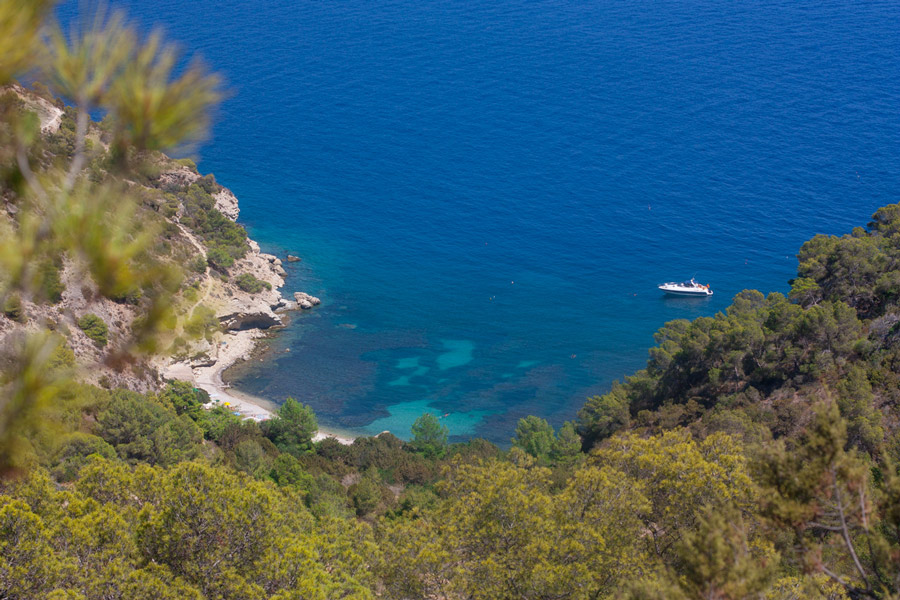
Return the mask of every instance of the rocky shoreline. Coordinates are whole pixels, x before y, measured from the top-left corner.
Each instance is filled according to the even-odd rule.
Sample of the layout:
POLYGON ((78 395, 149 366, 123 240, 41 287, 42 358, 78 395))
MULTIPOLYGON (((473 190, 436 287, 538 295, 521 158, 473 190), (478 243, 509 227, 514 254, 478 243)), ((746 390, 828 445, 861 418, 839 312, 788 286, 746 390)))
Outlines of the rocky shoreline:
MULTIPOLYGON (((240 215, 238 199, 230 190, 218 184, 213 176, 201 176, 192 161, 159 155, 148 157, 146 177, 125 181, 130 186, 140 189, 141 210, 156 212, 168 222, 167 245, 179 249, 171 254, 185 268, 186 282, 178 303, 179 324, 159 342, 167 351, 148 359, 138 359, 126 367, 107 364, 109 349, 127 345, 141 310, 136 302, 114 301, 100 293, 96 284, 84 277, 83 265, 71 257, 61 256, 58 274, 59 298, 50 303, 22 296, 16 319, 0 312, 0 348, 14 346, 26 332, 49 329, 63 333, 76 361, 82 366, 78 375, 83 381, 106 388, 122 387, 142 392, 157 390, 167 378, 187 380, 224 402, 228 402, 249 418, 266 419, 278 408, 273 403, 231 390, 222 380, 222 372, 234 363, 249 359, 259 340, 285 324, 286 311, 311 309, 321 301, 305 292, 294 292, 290 299, 281 295, 287 274, 280 257, 262 252, 258 244, 248 237, 245 254, 231 264, 218 266, 218 272, 209 265, 210 246, 195 231, 182 194, 195 184, 206 196, 195 202, 211 201, 214 205, 201 210, 215 210, 234 223, 240 215), (78 326, 78 319, 88 314, 106 326, 103 344, 98 344, 78 326), (202 333, 188 332, 186 322, 196 316, 202 333)), ((39 119, 42 136, 58 136, 67 112, 61 101, 52 101, 14 83, 0 89, 12 91, 39 119)), ((102 131, 91 123, 87 138, 106 148, 102 131)), ((13 216, 18 210, 15 204, 0 198, 0 209, 13 216)), ((299 262, 301 257, 288 253, 283 259, 289 263, 299 262)), ((352 442, 346 435, 340 441, 352 442)))
MULTIPOLYGON (((278 408, 273 402, 236 391, 223 381, 222 375, 225 370, 235 364, 252 358, 260 340, 285 325, 286 312, 311 309, 321 303, 320 299, 305 292, 293 292, 293 300, 286 299, 281 292, 287 275, 281 259, 271 254, 263 253, 255 241, 248 239, 249 251, 246 256, 237 261, 230 270, 235 277, 247 273, 270 287, 251 294, 230 283, 217 281, 211 273, 207 273, 205 303, 213 309, 223 329, 208 340, 200 341, 191 348, 191 358, 166 358, 157 367, 163 378, 186 380, 209 393, 214 402, 226 403, 241 415, 258 421, 270 418, 278 408)), ((237 198, 230 190, 224 188, 214 195, 217 209, 230 220, 236 221, 240 212, 237 198)), ((186 168, 163 174, 163 177, 188 183, 200 178, 199 174, 186 168)), ((315 439, 333 437, 344 443, 352 443, 353 438, 321 429, 315 439)), ((203 242, 184 229, 184 233, 198 249, 203 248, 203 242)), ((296 262, 300 259, 293 255, 287 255, 288 262, 296 262)))

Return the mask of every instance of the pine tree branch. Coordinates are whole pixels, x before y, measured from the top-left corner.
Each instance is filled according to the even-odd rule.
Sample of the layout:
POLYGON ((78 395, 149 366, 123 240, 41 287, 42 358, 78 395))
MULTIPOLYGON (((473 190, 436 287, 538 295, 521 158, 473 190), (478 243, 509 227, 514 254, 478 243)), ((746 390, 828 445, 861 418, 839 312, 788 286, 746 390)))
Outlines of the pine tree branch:
POLYGON ((64 188, 66 191, 71 190, 74 185, 77 176, 83 168, 86 160, 85 149, 85 144, 88 126, 89 118, 87 107, 87 102, 83 99, 78 100, 78 110, 76 124, 74 156, 66 177, 64 188))
POLYGON ((843 501, 837 483, 837 478, 835 475, 833 484, 835 492, 841 525, 841 532, 846 545, 857 570, 869 589, 868 576, 862 566, 856 552, 849 534, 849 528, 846 521, 843 501))
POLYGON ((31 169, 27 155, 27 149, 20 141, 17 145, 16 159, 19 169, 29 186, 41 202, 47 203, 47 195, 45 190, 38 180, 35 174, 31 169))

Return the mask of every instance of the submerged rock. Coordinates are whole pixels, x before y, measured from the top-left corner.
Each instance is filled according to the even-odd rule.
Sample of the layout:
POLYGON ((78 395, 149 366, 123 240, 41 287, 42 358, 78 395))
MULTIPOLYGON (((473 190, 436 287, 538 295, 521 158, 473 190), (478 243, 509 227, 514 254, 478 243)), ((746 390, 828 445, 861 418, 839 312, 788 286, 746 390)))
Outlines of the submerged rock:
POLYGON ((288 254, 286 258, 287 262, 297 262, 301 261, 301 258, 290 254, 288 254))

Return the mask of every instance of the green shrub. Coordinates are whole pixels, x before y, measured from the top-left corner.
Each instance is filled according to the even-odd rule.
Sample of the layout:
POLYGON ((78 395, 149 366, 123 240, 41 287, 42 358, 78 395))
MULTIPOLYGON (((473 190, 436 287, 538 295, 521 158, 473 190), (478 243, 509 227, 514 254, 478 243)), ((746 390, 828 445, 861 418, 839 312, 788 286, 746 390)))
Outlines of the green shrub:
POLYGON ((195 458, 199 454, 202 432, 187 415, 178 416, 172 411, 143 395, 127 390, 112 391, 112 399, 107 408, 97 415, 95 433, 114 448, 121 459, 132 463, 145 462, 164 466, 195 458))
POLYGON ((244 273, 235 278, 236 285, 243 291, 254 294, 259 292, 264 289, 271 290, 271 285, 267 282, 260 280, 250 273, 244 273))
POLYGON ((207 261, 210 267, 222 271, 233 265, 235 259, 226 251, 217 247, 212 247, 207 254, 207 261))
POLYGON ((8 297, 3 307, 3 312, 6 317, 17 322, 23 323, 27 320, 21 300, 19 296, 14 294, 8 297))
POLYGON ((263 434, 271 440, 279 450, 297 456, 312 450, 312 438, 318 429, 316 416, 310 407, 291 398, 287 398, 273 418, 262 423, 263 434))
POLYGON ((205 391, 195 387, 192 383, 183 381, 173 380, 168 383, 166 387, 160 394, 160 398, 161 402, 173 408, 178 415, 186 414, 196 421, 199 417, 203 405, 210 401, 209 394, 205 391))
POLYGON ((275 459, 271 470, 269 476, 280 487, 290 486, 306 492, 314 485, 314 478, 308 473, 303 468, 299 461, 293 455, 286 453, 281 453, 275 459))
POLYGON ((95 183, 100 183, 104 180, 107 175, 107 173, 101 166, 99 161, 92 160, 88 167, 88 176, 91 181, 95 183))
POLYGON ((82 432, 73 432, 67 436, 57 452, 55 460, 56 465, 52 472, 59 482, 69 482, 75 480, 78 472, 88 461, 90 456, 97 455, 107 459, 116 459, 116 452, 114 448, 100 437, 82 432))
POLYGON ((176 197, 171 194, 167 193, 163 196, 165 201, 162 207, 162 211, 164 215, 168 218, 172 218, 177 214, 180 207, 180 203, 176 197))
POLYGON ((223 406, 215 406, 209 410, 201 411, 198 415, 197 423, 206 439, 218 442, 222 437, 229 426, 240 423, 242 421, 241 417, 236 416, 223 406))
POLYGON ((46 84, 36 81, 31 84, 31 91, 52 104, 61 108, 63 107, 61 100, 56 97, 46 84))
POLYGON ((351 485, 348 490, 348 494, 358 517, 362 517, 375 511, 382 499, 382 492, 374 474, 367 473, 358 483, 351 485))
POLYGON ((208 175, 190 186, 179 196, 184 206, 184 212, 180 221, 202 238, 210 249, 208 256, 211 267, 221 270, 230 267, 236 259, 243 257, 249 249, 246 232, 243 227, 224 216, 215 206, 215 200, 211 195, 220 189, 213 176, 208 175))
POLYGON ((188 263, 188 267, 191 271, 199 273, 204 273, 207 267, 208 261, 207 257, 202 255, 198 255, 188 263))
POLYGON ((416 420, 411 427, 412 439, 411 444, 413 448, 429 457, 438 457, 442 456, 447 444, 447 440, 448 428, 440 423, 437 417, 429 413, 425 413, 416 420))
POLYGON ((107 297, 117 303, 122 304, 137 305, 143 296, 144 291, 139 287, 134 286, 120 292, 109 293, 107 297))
POLYGON ((202 188, 206 192, 209 194, 219 193, 220 187, 217 183, 214 175, 211 173, 204 176, 195 183, 202 188))
POLYGON ((108 341, 108 328, 106 324, 101 318, 94 314, 89 313, 81 317, 77 322, 78 327, 83 330, 87 336, 101 347, 106 345, 108 341))
POLYGON ((75 367, 75 356, 73 351, 62 342, 55 348, 47 365, 49 373, 57 373, 66 371, 75 367))
POLYGON ((59 273, 61 268, 52 261, 48 260, 42 263, 38 268, 38 277, 40 290, 43 297, 52 304, 58 303, 62 298, 62 293, 65 289, 61 281, 59 273))
POLYGON ((182 158, 174 160, 179 165, 187 167, 194 172, 197 172, 197 167, 196 162, 189 158, 182 158))

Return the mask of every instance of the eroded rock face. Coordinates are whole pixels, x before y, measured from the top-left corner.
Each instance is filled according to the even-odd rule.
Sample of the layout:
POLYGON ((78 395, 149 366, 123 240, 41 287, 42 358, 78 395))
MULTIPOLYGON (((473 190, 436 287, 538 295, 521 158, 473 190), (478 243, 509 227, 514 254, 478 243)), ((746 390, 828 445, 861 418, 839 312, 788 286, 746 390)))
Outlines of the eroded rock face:
POLYGON ((281 318, 271 312, 261 312, 237 313, 233 313, 220 317, 220 321, 224 327, 228 330, 240 331, 250 329, 268 329, 275 326, 282 326, 281 318))
MULTIPOLYGON (((263 253, 259 253, 259 257, 267 261, 268 261, 269 269, 283 280, 287 275, 287 274, 282 265, 282 261, 273 255, 263 253)), ((280 287, 281 283, 278 284, 280 287)))
POLYGON ((181 166, 175 169, 167 171, 160 174, 160 184, 163 189, 172 188, 185 188, 198 180, 202 176, 185 166, 181 166))
POLYGON ((307 310, 321 303, 320 299, 303 292, 295 292, 294 297, 298 306, 302 309, 307 310))
POLYGON ((282 297, 279 297, 276 302, 272 303, 269 307, 274 311, 279 310, 283 310, 290 306, 295 304, 294 302, 282 297))
POLYGON ((216 362, 216 358, 209 355, 201 353, 193 358, 190 362, 191 368, 200 368, 213 366, 216 362))
POLYGON ((9 87, 15 93, 36 113, 39 119, 41 132, 43 134, 48 134, 57 133, 60 127, 63 113, 62 109, 45 99, 27 91, 20 86, 15 84, 9 87))
POLYGON ((213 196, 215 203, 215 207, 224 215, 232 221, 236 221, 239 215, 239 210, 238 201, 236 197, 231 191, 224 187, 222 190, 213 196))

